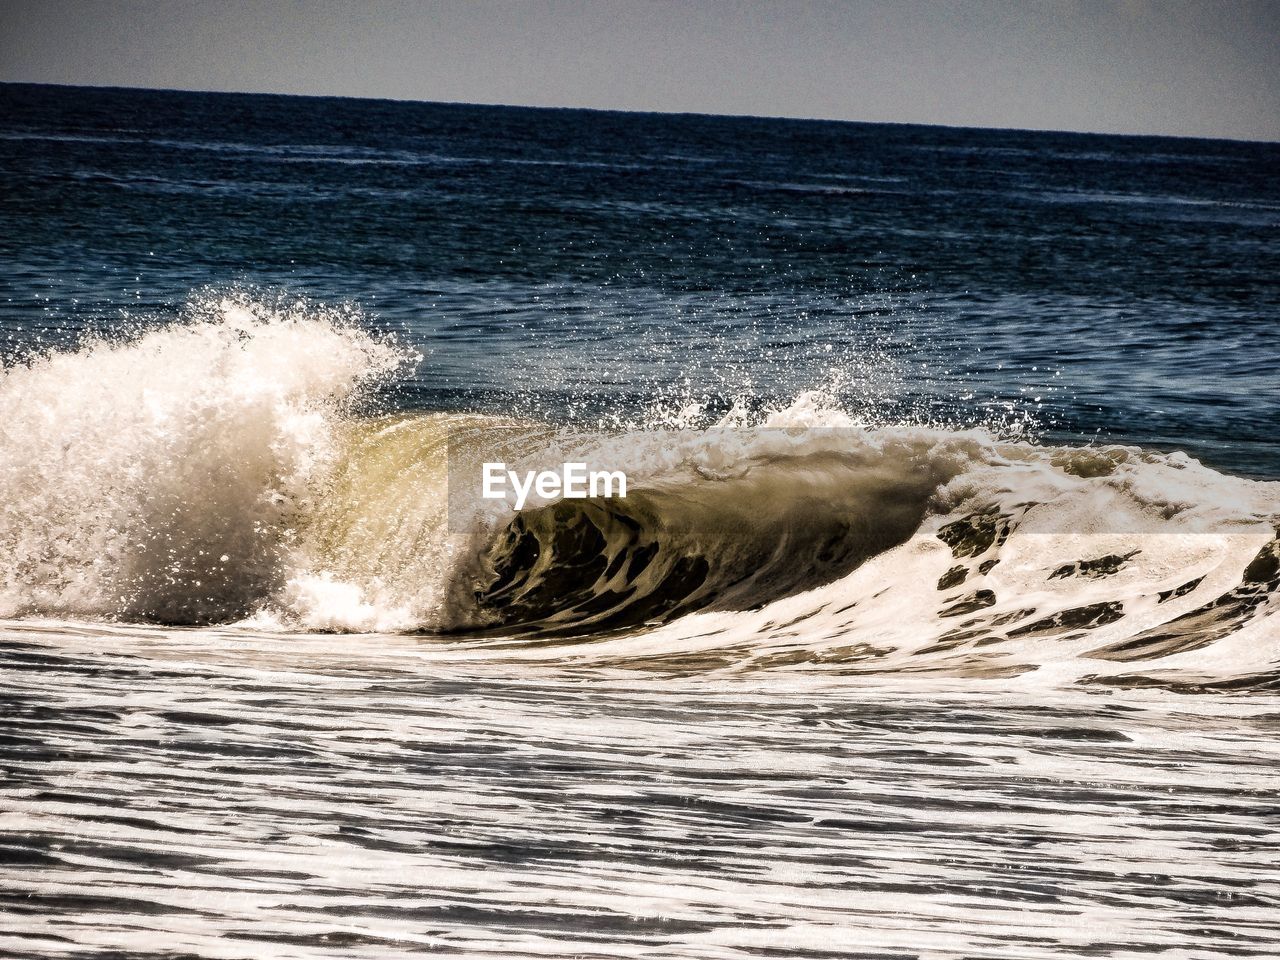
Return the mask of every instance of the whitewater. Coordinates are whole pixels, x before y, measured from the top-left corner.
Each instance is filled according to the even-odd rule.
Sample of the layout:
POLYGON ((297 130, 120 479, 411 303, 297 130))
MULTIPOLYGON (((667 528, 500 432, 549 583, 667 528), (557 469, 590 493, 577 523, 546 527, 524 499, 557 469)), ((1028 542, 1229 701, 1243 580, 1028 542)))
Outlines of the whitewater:
POLYGON ((0 823, 0 954, 374 957, 430 951, 485 957, 851 957, 1272 956, 1279 948, 1275 826, 1280 484, 1230 477, 1182 455, 1118 445, 1045 446, 993 429, 866 421, 817 392, 753 413, 744 406, 699 427, 686 414, 616 431, 487 414, 380 411, 370 393, 416 356, 336 310, 233 296, 196 301, 182 320, 38 354, 7 367, 0 385, 0 693, 6 705, 0 823), (455 489, 462 466, 498 454, 523 467, 588 456, 628 471, 629 497, 535 502, 505 514, 455 489))
POLYGON ((0 393, 3 574, 0 616, 300 632, 415 632, 448 637, 443 659, 656 670, 680 674, 768 669, 858 675, 886 672, 1008 678, 1037 675, 1036 682, 1267 689, 1277 684, 1280 484, 1221 475, 1186 456, 1117 445, 1043 446, 976 428, 866 423, 814 393, 754 415, 740 405, 709 426, 605 432, 469 413, 378 413, 360 409, 360 397, 412 359, 409 352, 320 307, 223 297, 194 304, 186 321, 40 356, 6 369, 0 393), (627 473, 630 496, 540 500, 518 511, 483 503, 462 467, 502 454, 525 466, 588 458, 627 473))

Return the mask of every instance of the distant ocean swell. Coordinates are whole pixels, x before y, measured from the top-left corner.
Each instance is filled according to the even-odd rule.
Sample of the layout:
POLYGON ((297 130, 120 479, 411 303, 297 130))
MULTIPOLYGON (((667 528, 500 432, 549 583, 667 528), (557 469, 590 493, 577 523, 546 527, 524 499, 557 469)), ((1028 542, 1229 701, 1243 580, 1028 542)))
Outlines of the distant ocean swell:
POLYGON ((900 672, 1203 689, 1280 687, 1280 485, 1219 474, 1184 456, 1124 447, 1051 447, 927 424, 869 424, 812 393, 762 415, 737 408, 717 424, 673 429, 670 422, 616 437, 470 413, 371 415, 354 402, 413 358, 323 308, 264 305, 239 296, 197 303, 188 321, 11 365, 0 380, 0 549, 9 559, 0 574, 0 617, 232 625, 251 631, 423 632, 449 636, 467 655, 681 673, 779 669, 840 674, 900 672), (544 503, 461 530, 450 453, 489 450, 525 460, 587 449, 632 477, 629 497, 544 503))

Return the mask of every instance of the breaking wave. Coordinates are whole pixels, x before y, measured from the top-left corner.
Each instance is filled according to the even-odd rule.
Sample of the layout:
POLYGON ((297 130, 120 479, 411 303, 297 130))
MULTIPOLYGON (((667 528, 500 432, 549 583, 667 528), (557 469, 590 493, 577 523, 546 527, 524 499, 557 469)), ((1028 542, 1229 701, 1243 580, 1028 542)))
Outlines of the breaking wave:
POLYGON ((412 358, 335 313, 233 297, 196 305, 187 321, 7 367, 0 386, 0 616, 238 626, 271 631, 428 632, 477 655, 674 672, 787 669, 849 674, 899 672, 1009 678, 1027 675, 1091 683, 1251 689, 1276 685, 1280 646, 1280 484, 1221 475, 1187 457, 1126 447, 1051 447, 999 438, 990 432, 915 425, 869 425, 811 395, 756 418, 737 409, 712 429, 654 429, 606 437, 511 419, 461 413, 360 414, 360 396, 412 358), (462 450, 531 463, 589 456, 628 472, 629 497, 538 502, 516 513, 462 516, 450 478, 462 450))

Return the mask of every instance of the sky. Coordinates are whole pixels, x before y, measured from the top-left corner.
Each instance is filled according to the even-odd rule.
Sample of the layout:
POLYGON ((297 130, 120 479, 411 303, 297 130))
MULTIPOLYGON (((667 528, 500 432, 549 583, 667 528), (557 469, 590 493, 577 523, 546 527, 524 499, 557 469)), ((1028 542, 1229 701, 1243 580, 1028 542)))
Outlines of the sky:
POLYGON ((0 81, 335 95, 420 100, 771 116, 1280 140, 1280 0, 749 0, 351 0, 0 0, 0 81))

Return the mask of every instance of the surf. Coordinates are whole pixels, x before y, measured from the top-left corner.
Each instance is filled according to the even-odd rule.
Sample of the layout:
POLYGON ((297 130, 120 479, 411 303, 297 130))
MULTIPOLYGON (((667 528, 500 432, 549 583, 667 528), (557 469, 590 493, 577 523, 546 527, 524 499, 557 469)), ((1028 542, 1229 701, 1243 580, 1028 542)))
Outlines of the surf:
POLYGON ((1187 457, 1122 446, 1050 447, 974 429, 915 423, 868 423, 816 392, 753 414, 739 407, 707 428, 661 420, 644 429, 612 432, 476 412, 385 411, 368 401, 377 387, 420 358, 335 310, 225 296, 195 303, 184 320, 6 366, 0 386, 1 617, 225 627, 286 635, 311 632, 420 634, 486 656, 677 673, 783 670, 843 676, 932 674, 1111 685, 1255 689, 1277 685, 1280 484, 1223 475, 1187 457), (628 477, 628 496, 542 497, 513 510, 484 511, 459 483, 458 465, 490 457, 524 471, 555 462, 607 463, 628 477))

